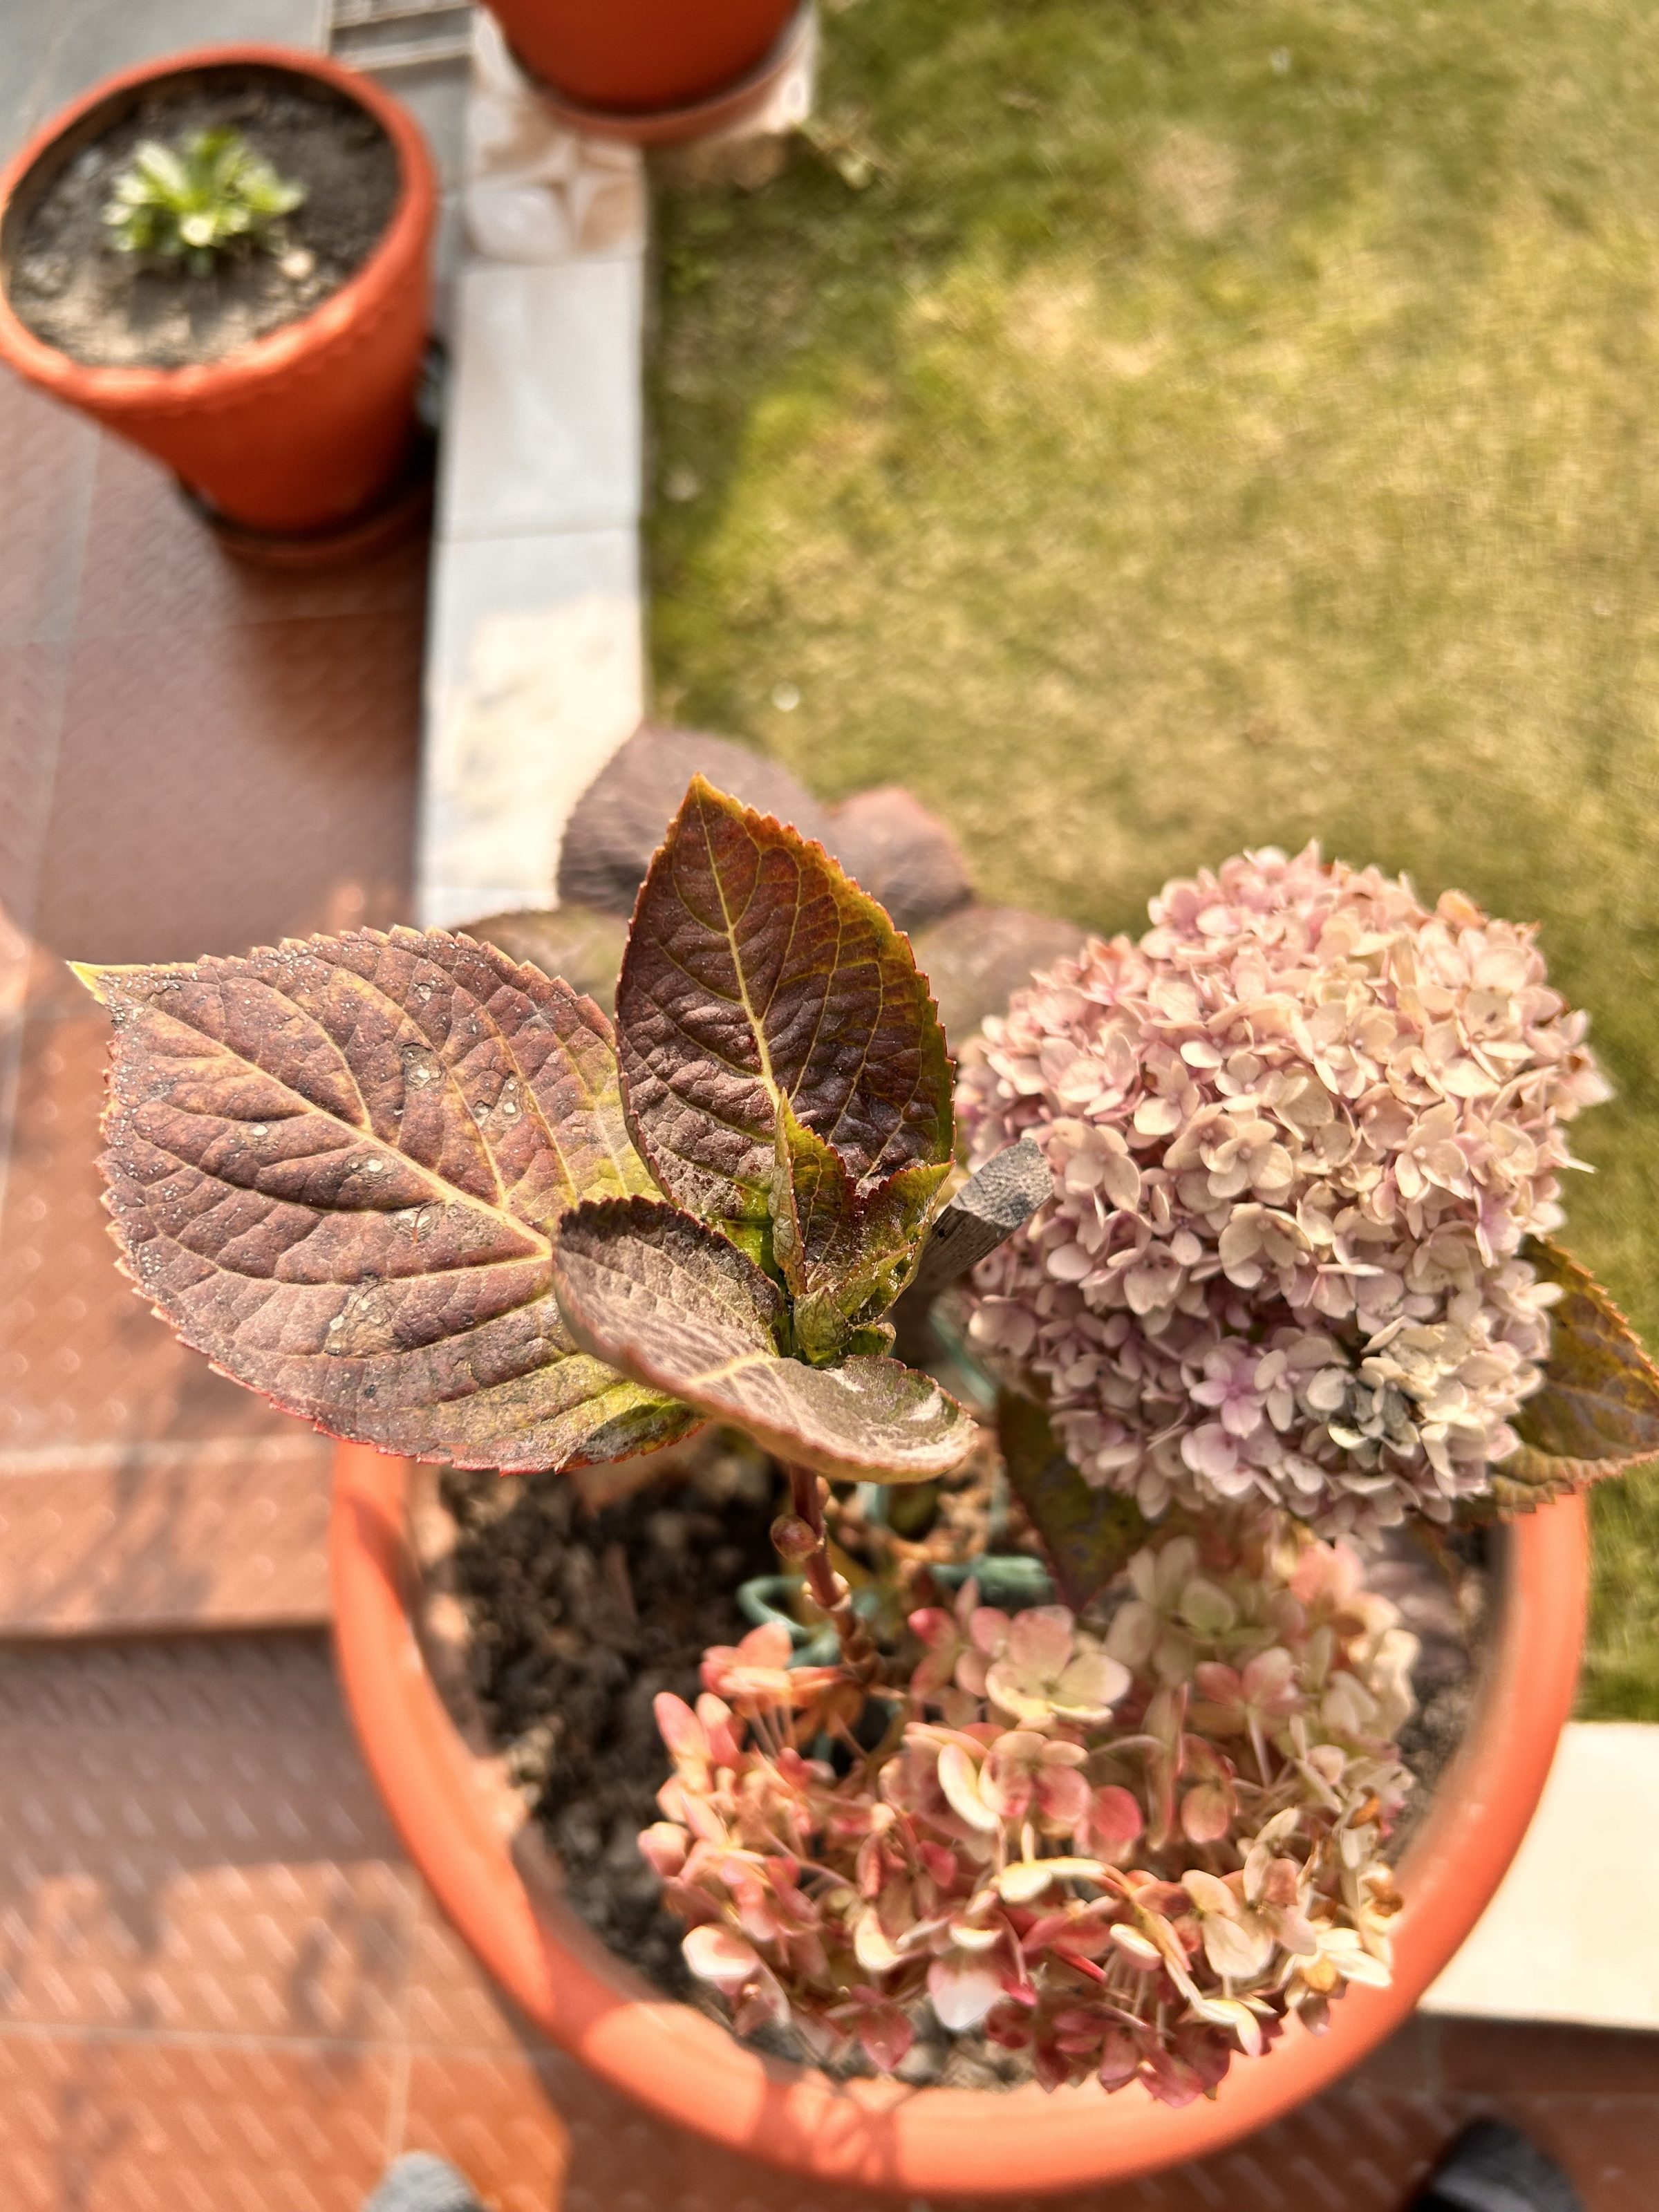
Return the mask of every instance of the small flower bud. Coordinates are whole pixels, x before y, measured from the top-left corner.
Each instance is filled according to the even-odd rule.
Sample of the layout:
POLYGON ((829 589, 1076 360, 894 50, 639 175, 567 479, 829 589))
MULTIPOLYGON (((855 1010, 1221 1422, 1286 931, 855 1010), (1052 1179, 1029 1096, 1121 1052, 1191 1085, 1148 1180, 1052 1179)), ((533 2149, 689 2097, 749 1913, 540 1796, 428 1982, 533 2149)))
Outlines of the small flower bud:
POLYGON ((774 1547, 781 1558, 791 1562, 805 1559, 818 1547, 819 1539, 808 1522, 799 1516, 787 1513, 778 1516, 771 1525, 770 1536, 774 1547))

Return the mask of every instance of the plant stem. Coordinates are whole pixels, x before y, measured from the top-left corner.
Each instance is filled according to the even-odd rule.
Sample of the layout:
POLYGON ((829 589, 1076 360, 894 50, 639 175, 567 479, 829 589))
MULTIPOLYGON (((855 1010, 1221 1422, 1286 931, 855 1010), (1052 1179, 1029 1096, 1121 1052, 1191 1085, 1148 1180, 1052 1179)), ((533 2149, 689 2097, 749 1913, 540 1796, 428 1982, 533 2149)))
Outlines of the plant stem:
POLYGON ((813 1470, 791 1463, 787 1468, 793 1511, 812 1534, 813 1547, 789 1562, 803 1572, 811 1596, 835 1627, 846 1669, 855 1680, 866 1685, 874 1679, 879 1655, 854 1607, 849 1584, 834 1568, 828 1554, 823 1509, 830 1486, 813 1470))

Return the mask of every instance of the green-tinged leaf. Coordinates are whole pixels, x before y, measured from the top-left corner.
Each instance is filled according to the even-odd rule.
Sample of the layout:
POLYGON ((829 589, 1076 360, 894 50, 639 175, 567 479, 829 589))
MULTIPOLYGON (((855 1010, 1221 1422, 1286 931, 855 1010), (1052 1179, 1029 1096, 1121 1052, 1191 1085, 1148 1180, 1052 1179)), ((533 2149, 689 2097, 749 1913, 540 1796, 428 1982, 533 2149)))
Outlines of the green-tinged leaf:
POLYGON ((904 1287, 915 1268, 921 1237, 951 1168, 949 1163, 911 1166, 860 1189, 836 1152, 798 1121, 786 1100, 778 1107, 778 1174, 774 1196, 774 1257, 793 1296, 794 1349, 812 1364, 824 1364, 839 1356, 860 1331, 878 1322, 904 1287))
POLYGON ((1120 1492, 1091 1488, 1070 1462, 1054 1435, 1046 1407, 1032 1400, 1005 1389, 997 1399, 998 1430, 1010 1483, 1036 1528, 1065 1602, 1079 1612, 1102 1592, 1145 1540, 1148 1526, 1133 1499, 1120 1492))
POLYGON ((836 1153, 855 1185, 950 1161, 952 1128, 951 1067, 936 1013, 907 943, 879 907, 849 880, 818 846, 719 793, 696 776, 641 889, 617 992, 617 1029, 629 1127, 659 1185, 692 1213, 721 1224, 757 1261, 771 1261, 780 1108, 787 1103, 801 1127, 836 1153))
POLYGON ((623 1123, 610 1025, 592 1003, 489 948, 440 932, 353 933, 187 966, 78 970, 116 1024, 103 1165, 126 1269, 158 1311, 222 1370, 336 1435, 463 1466, 526 1471, 620 1458, 684 1432, 697 1417, 578 1350, 561 1319, 551 1286, 553 1236, 560 1215, 581 1198, 651 1188, 623 1123))
POLYGON ((1547 1240, 1534 1240, 1525 1252, 1541 1279, 1557 1284, 1562 1295, 1551 1310, 1551 1348, 1543 1387, 1525 1402, 1513 1425, 1522 1438, 1521 1449, 1492 1466, 1493 1497, 1504 1510, 1523 1510, 1659 1455, 1659 1373, 1609 1295, 1578 1262, 1547 1240))
POLYGON ((787 1325, 787 1302, 777 1285, 721 1235, 676 1207, 638 1198, 585 1204, 566 1217, 559 1233, 555 1279, 561 1307, 576 1341, 644 1384, 684 1400, 707 1415, 742 1427, 774 1454, 831 1475, 879 1481, 921 1481, 951 1470, 971 1449, 975 1434, 970 1416, 930 1379, 888 1358, 855 1356, 835 1369, 815 1368, 779 1353, 779 1334, 787 1325))

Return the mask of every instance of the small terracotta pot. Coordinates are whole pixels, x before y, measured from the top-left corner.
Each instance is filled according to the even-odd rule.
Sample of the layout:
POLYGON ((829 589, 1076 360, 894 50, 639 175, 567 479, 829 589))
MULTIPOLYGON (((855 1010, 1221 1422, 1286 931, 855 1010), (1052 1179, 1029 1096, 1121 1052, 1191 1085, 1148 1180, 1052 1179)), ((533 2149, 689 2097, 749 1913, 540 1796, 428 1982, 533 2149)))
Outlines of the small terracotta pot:
POLYGON ((82 410, 162 461, 210 509, 253 532, 321 532, 363 515, 398 480, 416 430, 415 397, 428 326, 429 249, 436 209, 435 174, 421 131, 404 109, 370 80, 321 58, 264 45, 200 48, 109 77, 62 112, 27 145, 0 177, 0 358, 41 390, 82 410), (3 287, 36 191, 84 146, 147 94, 218 75, 307 79, 346 95, 373 115, 393 142, 403 191, 384 236, 356 273, 309 313, 219 361, 170 369, 81 365, 33 335, 11 311, 3 287))
POLYGON ((487 0, 516 58, 561 115, 576 127, 642 143, 667 143, 727 126, 764 94, 793 47, 792 18, 805 25, 811 0, 487 0))
POLYGON ((1587 1517, 1581 1499, 1566 1498, 1515 1524, 1505 1542, 1496 1629, 1471 1728, 1398 1872, 1406 1905, 1396 1923, 1395 1979, 1388 1990, 1350 1987, 1318 2038, 1293 2025, 1260 2060, 1236 2059, 1215 2100, 1171 2110, 1133 2087, 1109 2098, 1094 2084, 1048 2094, 1034 2086, 1005 2093, 908 2088, 891 2081, 834 2082, 819 2071, 763 2058, 698 2012, 657 1996, 520 1866, 500 1819, 501 1793, 459 1739, 427 1669, 410 1614, 418 1581, 406 1525, 407 1463, 349 1444, 337 1453, 331 1563, 337 1652, 348 1701, 367 1761, 411 1856, 463 1938, 526 2015, 602 2076, 664 2118, 720 2144, 815 2179, 927 2197, 1020 2195, 1121 2183, 1217 2150, 1316 2095, 1397 2028, 1478 1921, 1522 1841, 1543 1788, 1576 1686, 1588 1577, 1587 1517))

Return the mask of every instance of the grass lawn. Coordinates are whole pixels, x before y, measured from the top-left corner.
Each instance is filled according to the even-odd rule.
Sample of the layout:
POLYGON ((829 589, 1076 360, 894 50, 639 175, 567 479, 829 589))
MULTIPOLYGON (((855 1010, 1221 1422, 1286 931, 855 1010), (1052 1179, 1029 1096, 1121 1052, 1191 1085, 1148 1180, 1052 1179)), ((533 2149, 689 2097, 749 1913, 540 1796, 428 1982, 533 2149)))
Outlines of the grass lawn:
MULTIPOLYGON (((1634 0, 830 0, 817 137, 763 189, 667 189, 659 205, 665 297, 655 373, 654 664, 659 710, 760 742, 826 795, 902 779, 956 824, 989 896, 1133 929, 1158 884, 1247 843, 1300 844, 1407 871, 1426 895, 1455 883, 1504 914, 1540 919, 1556 978, 1589 1008, 1620 1099, 1577 1126, 1577 1147, 1599 1170, 1572 1187, 1571 1239, 1659 1345, 1659 11, 1634 0)), ((1598 1577, 1585 1713, 1659 1719, 1659 1474, 1597 1498, 1598 1577)))

